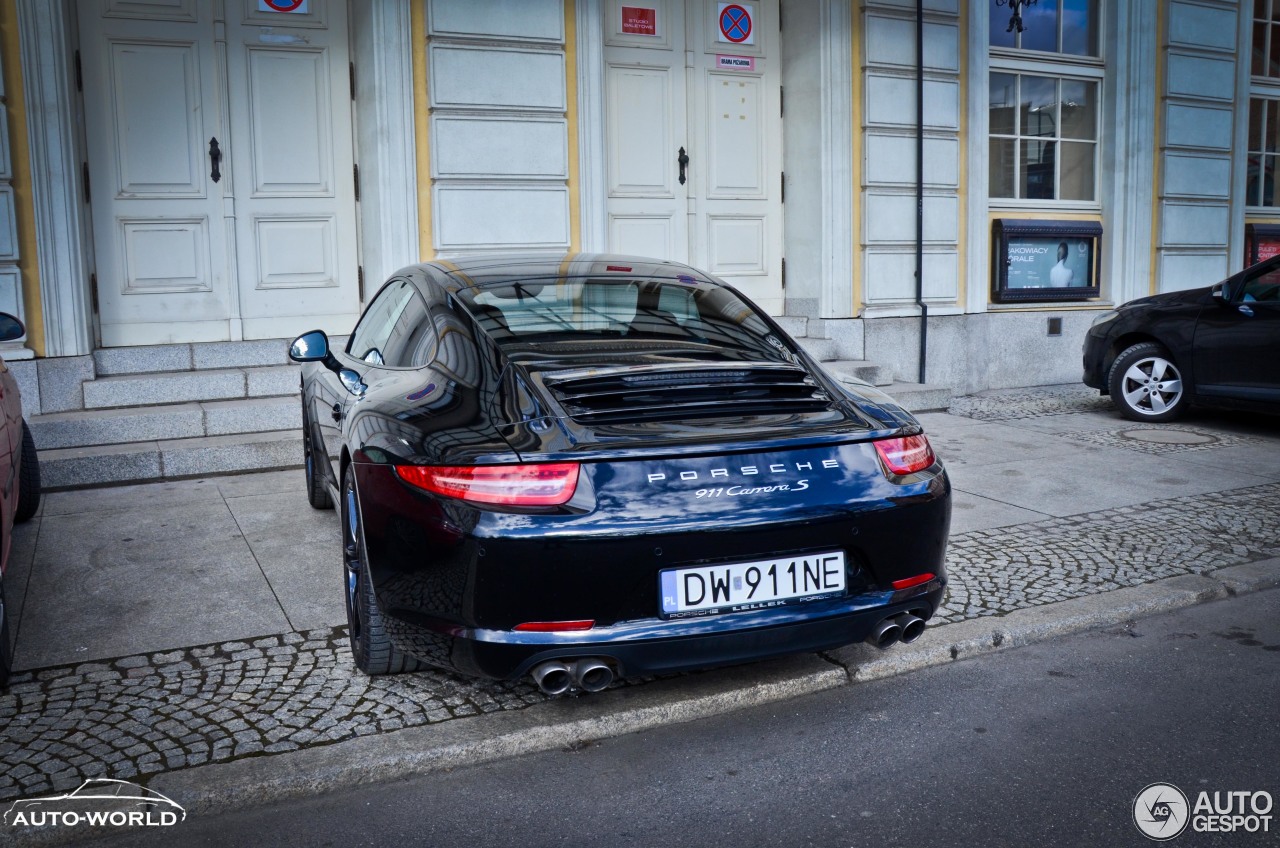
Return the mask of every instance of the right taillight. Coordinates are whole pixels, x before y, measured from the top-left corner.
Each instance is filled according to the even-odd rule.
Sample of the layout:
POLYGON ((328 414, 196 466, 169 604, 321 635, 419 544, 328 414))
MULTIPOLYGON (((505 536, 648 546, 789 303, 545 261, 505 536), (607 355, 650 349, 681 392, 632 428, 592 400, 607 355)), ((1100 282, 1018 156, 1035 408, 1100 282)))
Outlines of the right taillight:
POLYGON ((897 475, 905 475, 928 469, 935 461, 935 456, 925 434, 919 434, 913 436, 885 439, 873 442, 877 451, 888 472, 897 475))

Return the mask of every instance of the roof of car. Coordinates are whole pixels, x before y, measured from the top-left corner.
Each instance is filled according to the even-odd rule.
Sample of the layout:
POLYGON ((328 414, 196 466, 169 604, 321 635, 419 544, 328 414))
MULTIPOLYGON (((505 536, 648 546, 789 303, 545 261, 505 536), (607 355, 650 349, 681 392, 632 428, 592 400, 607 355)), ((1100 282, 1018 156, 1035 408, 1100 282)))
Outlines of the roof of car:
POLYGON ((473 257, 453 260, 438 260, 422 264, 446 275, 448 290, 507 283, 518 280, 621 276, 631 279, 682 278, 682 282, 717 283, 715 279, 682 263, 643 257, 614 254, 575 253, 555 256, 506 255, 473 257))

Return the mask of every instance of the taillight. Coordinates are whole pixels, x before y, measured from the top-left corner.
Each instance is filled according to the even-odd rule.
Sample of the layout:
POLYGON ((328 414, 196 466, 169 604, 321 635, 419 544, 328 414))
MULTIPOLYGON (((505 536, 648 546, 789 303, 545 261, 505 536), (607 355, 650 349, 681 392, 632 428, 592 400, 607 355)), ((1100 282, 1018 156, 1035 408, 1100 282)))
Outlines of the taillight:
POLYGON ((891 584, 893 589, 899 591, 907 589, 927 583, 935 579, 935 574, 931 573, 925 573, 912 577, 894 581, 891 584))
POLYGON ((396 475, 410 484, 436 494, 471 502, 501 505, 539 506, 564 504, 574 496, 579 472, 579 463, 548 463, 546 464, 483 466, 427 466, 405 465, 395 466, 396 475))
POLYGON ((896 475, 903 475, 917 472, 929 468, 935 461, 935 456, 929 443, 924 434, 912 436, 879 440, 873 443, 881 459, 889 471, 896 475))

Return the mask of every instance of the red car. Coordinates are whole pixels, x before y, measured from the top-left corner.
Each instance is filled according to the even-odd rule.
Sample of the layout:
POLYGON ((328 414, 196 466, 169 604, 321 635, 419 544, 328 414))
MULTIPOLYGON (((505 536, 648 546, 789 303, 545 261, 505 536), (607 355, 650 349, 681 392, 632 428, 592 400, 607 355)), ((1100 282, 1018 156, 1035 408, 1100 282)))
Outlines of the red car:
MULTIPOLYGON (((14 524, 29 520, 38 509, 40 497, 40 475, 37 453, 32 435, 23 418, 21 400, 16 380, 0 358, 0 433, 0 554, 0 689, 7 685, 12 657, 9 627, 4 598, 4 576, 7 570, 14 524)), ((0 341, 13 341, 25 335, 25 328, 20 320, 6 313, 0 313, 0 341)))

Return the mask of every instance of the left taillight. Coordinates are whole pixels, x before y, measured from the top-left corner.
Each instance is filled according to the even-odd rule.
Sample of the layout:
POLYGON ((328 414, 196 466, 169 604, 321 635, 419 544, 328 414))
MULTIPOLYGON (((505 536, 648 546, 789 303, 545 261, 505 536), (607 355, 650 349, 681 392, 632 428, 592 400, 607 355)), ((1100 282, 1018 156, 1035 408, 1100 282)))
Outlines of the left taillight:
POLYGON ((873 443, 887 470, 896 475, 905 475, 928 469, 935 461, 935 455, 924 433, 913 436, 878 440, 873 443))
POLYGON ((395 473, 407 483, 433 493, 470 502, 499 505, 534 506, 560 505, 569 501, 575 493, 579 470, 579 463, 548 463, 542 464, 485 466, 429 466, 403 465, 395 466, 395 473))

